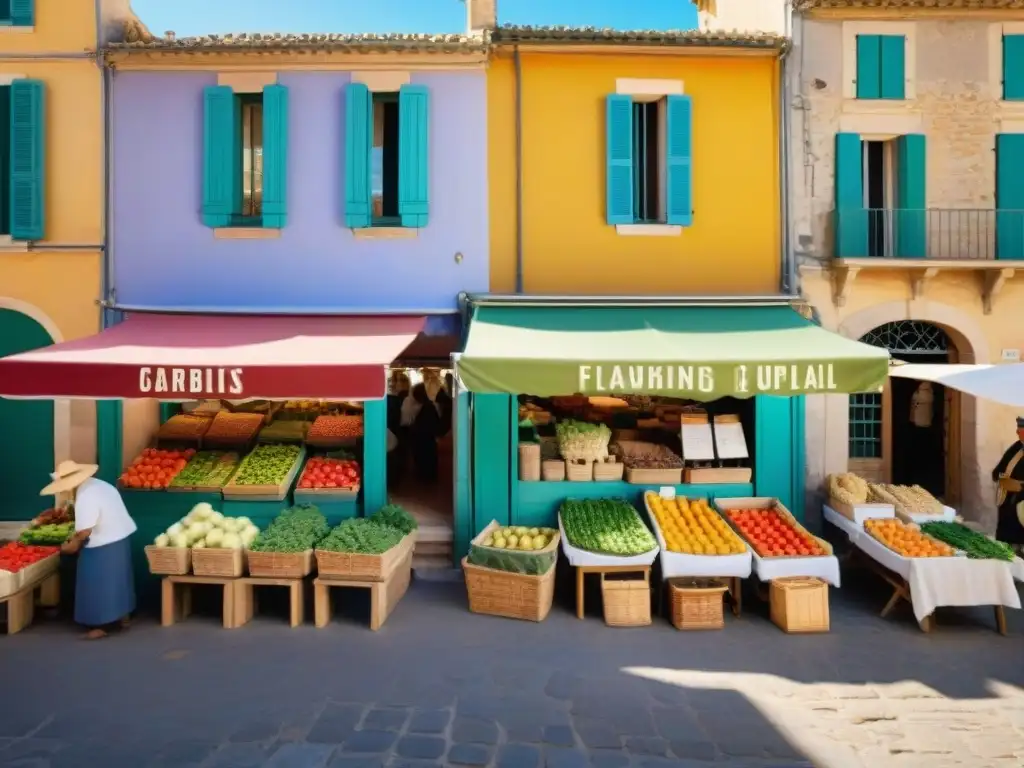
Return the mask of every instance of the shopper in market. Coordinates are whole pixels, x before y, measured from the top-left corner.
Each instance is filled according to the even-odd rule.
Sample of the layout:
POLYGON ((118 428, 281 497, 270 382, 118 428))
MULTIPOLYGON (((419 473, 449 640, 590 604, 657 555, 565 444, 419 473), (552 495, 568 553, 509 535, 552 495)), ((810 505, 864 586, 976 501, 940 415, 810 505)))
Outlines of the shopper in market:
POLYGON ((64 460, 51 475, 52 482, 39 492, 43 496, 71 495, 74 503, 76 531, 72 538, 61 547, 62 554, 78 556, 76 575, 74 619, 77 623, 88 628, 86 639, 104 638, 111 627, 126 628, 136 605, 130 538, 137 528, 116 487, 94 477, 98 469, 97 465, 86 465, 64 460))
POLYGON ((418 482, 429 485, 437 481, 438 474, 438 460, 437 439, 441 428, 440 416, 430 400, 425 386, 421 383, 413 387, 412 396, 419 406, 417 413, 410 431, 410 440, 412 447, 414 464, 418 482))
POLYGON ((1017 417, 1016 422, 1018 439, 1004 454, 992 473, 992 478, 997 484, 998 519, 996 536, 997 540, 1013 545, 1019 552, 1024 546, 1024 417, 1017 417))

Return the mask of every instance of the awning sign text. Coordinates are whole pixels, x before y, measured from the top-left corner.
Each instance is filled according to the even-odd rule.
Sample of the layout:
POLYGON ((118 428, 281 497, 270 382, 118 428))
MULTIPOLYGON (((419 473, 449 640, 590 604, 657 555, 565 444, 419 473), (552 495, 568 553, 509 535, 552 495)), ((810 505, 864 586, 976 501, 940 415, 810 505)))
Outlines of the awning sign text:
POLYGON ((241 395, 243 391, 243 376, 244 372, 242 368, 228 368, 140 367, 139 372, 139 392, 143 395, 241 395))
MULTIPOLYGON (((579 365, 578 388, 579 393, 598 392, 696 392, 708 394, 725 389, 717 379, 721 374, 722 366, 678 365, 591 365, 579 365)), ((783 394, 790 392, 828 392, 837 390, 833 363, 804 363, 800 364, 737 364, 732 366, 731 391, 741 395, 754 393, 783 394)))

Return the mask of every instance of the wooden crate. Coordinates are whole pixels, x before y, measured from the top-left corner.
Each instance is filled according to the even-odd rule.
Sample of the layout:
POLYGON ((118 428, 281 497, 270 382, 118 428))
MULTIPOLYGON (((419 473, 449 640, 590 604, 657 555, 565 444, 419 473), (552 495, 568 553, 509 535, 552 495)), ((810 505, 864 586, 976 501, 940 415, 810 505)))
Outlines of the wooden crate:
POLYGON ((167 627, 190 616, 192 608, 192 596, 191 592, 193 585, 209 585, 222 587, 223 599, 222 621, 225 629, 236 628, 236 603, 238 579, 194 575, 192 576, 167 576, 162 580, 161 593, 162 600, 161 621, 162 626, 167 627))
POLYGON ((289 591, 289 625, 294 628, 302 624, 304 619, 304 597, 303 590, 304 580, 300 578, 275 578, 245 577, 237 580, 234 607, 234 617, 233 624, 235 628, 241 627, 250 622, 257 609, 257 602, 254 588, 267 586, 280 587, 286 587, 289 591))
MULTIPOLYGON (((721 513, 723 518, 743 541, 747 541, 732 522, 731 518, 726 514, 728 510, 737 509, 775 509, 793 528, 802 533, 812 536, 828 556, 832 556, 834 552, 833 546, 824 539, 814 536, 798 521, 779 499, 771 497, 716 497, 714 501, 715 508, 721 513)), ((797 555, 795 556, 778 556, 763 559, 797 558, 808 557, 821 557, 821 555, 797 555)))
POLYGON ((151 573, 155 575, 184 575, 189 573, 192 560, 191 556, 192 550, 186 547, 158 547, 154 545, 147 545, 144 549, 151 573))
POLYGON ((403 560, 406 554, 414 549, 416 538, 416 530, 405 536, 401 541, 389 550, 378 555, 334 552, 317 549, 315 553, 318 575, 326 577, 365 581, 384 581, 403 560))
POLYGON ((828 583, 820 579, 805 577, 792 577, 773 580, 770 586, 770 613, 772 621, 784 631, 788 633, 809 633, 828 632, 830 628, 829 599, 828 583))
POLYGON ((542 479, 545 481, 565 481, 565 470, 566 466, 564 460, 547 459, 542 462, 542 479))
POLYGON ((314 560, 313 548, 303 552, 293 553, 287 553, 252 551, 247 551, 248 571, 251 576, 274 579, 291 579, 304 577, 312 573, 314 560))
POLYGON ((689 468, 685 470, 685 483, 690 484, 742 484, 750 482, 752 477, 752 469, 748 467, 724 467, 720 468, 689 468))
POLYGON ((55 571, 46 572, 34 579, 23 579, 17 591, 13 593, 0 598, 0 605, 6 604, 7 608, 6 631, 8 635, 16 634, 31 625, 35 617, 36 591, 40 590, 41 601, 42 606, 52 606, 57 604, 53 599, 53 593, 59 594, 59 573, 55 571))
POLYGON ((699 583, 692 579, 674 579, 668 581, 671 611, 671 620, 674 627, 679 630, 693 630, 722 629, 724 625, 724 595, 728 588, 726 584, 716 580, 706 580, 706 583, 699 583))
POLYGON ((604 616, 607 626, 624 627, 646 626, 651 624, 650 568, 632 574, 601 574, 601 585, 604 616))
POLYGON ((320 629, 330 623, 332 615, 330 588, 361 588, 370 590, 371 604, 370 629, 376 631, 380 629, 406 592, 411 581, 412 551, 410 547, 405 553, 404 557, 383 581, 373 581, 346 579, 320 576, 314 580, 315 626, 320 629))
POLYGON ((581 464, 574 461, 566 461, 566 480, 573 482, 590 482, 594 480, 594 462, 586 462, 581 464))
POLYGON ((245 563, 245 552, 241 549, 213 548, 202 547, 192 549, 192 566, 194 575, 199 576, 230 578, 240 577, 244 573, 245 563))
POLYGON ((462 565, 465 578, 470 612, 475 613, 540 622, 548 616, 553 602, 556 566, 552 566, 547 573, 535 576, 515 573, 477 566, 468 562, 468 558, 463 558, 462 565))
POLYGON ((236 484, 237 470, 230 481, 223 486, 222 492, 225 499, 238 499, 252 501, 279 501, 286 498, 297 475, 304 463, 305 455, 305 449, 301 449, 293 465, 283 480, 278 485, 240 485, 236 484))
POLYGON ((5 598, 18 592, 23 583, 22 578, 22 571, 12 572, 0 569, 0 599, 5 598))

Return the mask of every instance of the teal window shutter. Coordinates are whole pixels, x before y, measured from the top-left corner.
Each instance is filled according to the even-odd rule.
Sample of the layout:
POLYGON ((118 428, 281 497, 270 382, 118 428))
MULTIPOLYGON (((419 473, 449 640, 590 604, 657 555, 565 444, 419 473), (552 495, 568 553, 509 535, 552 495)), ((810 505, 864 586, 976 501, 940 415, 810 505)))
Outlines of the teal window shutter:
POLYGON ((264 228, 283 228, 286 224, 288 125, 288 87, 276 84, 263 87, 263 184, 262 223, 264 228))
POLYGON ((35 0, 10 0, 10 8, 11 22, 12 26, 29 27, 34 26, 35 20, 35 0))
POLYGON ((633 212, 633 148, 632 125, 632 99, 629 95, 611 94, 606 97, 606 144, 607 166, 606 193, 606 221, 608 225, 629 224, 634 223, 633 212))
POLYGON ((905 98, 905 61, 906 41, 904 36, 882 35, 880 45, 881 75, 880 98, 901 100, 905 98))
POLYGON ((371 226, 371 162, 373 110, 371 93, 364 83, 351 83, 346 87, 345 106, 345 170, 344 217, 346 226, 352 228, 365 228, 371 226))
POLYGON ((1003 49, 1002 53, 1003 67, 1003 100, 1024 100, 1024 35, 1005 35, 1003 39, 1003 49))
POLYGON ((399 172, 398 209, 402 227, 424 227, 428 224, 429 201, 429 92, 426 86, 412 84, 402 86, 399 91, 399 172))
POLYGON ((996 138, 996 209, 996 259, 1024 259, 1024 173, 1020 172, 1024 164, 1024 134, 999 134, 996 138))
POLYGON ((686 95, 671 95, 666 97, 667 105, 666 132, 666 221, 668 225, 689 226, 693 223, 692 166, 692 98, 686 95))
POLYGON ((242 188, 241 167, 241 145, 240 109, 231 86, 209 86, 204 89, 204 159, 202 217, 205 225, 214 228, 231 226, 232 215, 240 213, 242 188))
POLYGON ((922 259, 927 257, 926 175, 926 140, 924 135, 912 134, 899 137, 897 143, 897 209, 895 221, 896 229, 895 245, 897 257, 922 259))
POLYGON ((859 134, 845 133, 838 133, 836 137, 835 156, 835 256, 840 258, 847 257, 867 257, 868 232, 867 221, 867 212, 864 206, 861 140, 859 134))
POLYGON ((45 219, 45 196, 44 191, 45 163, 45 86, 42 80, 28 79, 13 80, 11 87, 10 131, 10 225, 12 238, 18 240, 40 240, 44 237, 45 219))
POLYGON ((881 97, 881 35, 857 35, 856 40, 857 76, 856 83, 856 99, 877 99, 881 97))

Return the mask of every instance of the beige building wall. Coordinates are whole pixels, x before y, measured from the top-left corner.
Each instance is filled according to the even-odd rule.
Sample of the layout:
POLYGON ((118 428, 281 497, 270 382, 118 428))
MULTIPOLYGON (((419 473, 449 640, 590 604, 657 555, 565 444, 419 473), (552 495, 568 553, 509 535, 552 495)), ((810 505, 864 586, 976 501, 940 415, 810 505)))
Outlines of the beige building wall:
MULTIPOLYGON (((887 322, 909 319, 931 322, 944 328, 956 343, 961 362, 997 363, 1003 350, 1024 348, 1024 328, 1019 307, 1024 306, 1024 269, 1008 281, 987 316, 982 308, 981 272, 943 272, 924 283, 921 295, 914 299, 908 271, 862 271, 849 288, 844 307, 836 305, 829 266, 833 254, 834 148, 836 132, 851 132, 878 139, 918 132, 927 135, 927 208, 957 210, 975 223, 975 230, 965 235, 951 214, 938 214, 931 219, 951 229, 965 246, 961 258, 992 258, 986 233, 994 229, 995 183, 995 136, 1002 132, 1024 132, 1024 105, 1001 102, 1001 34, 1024 32, 1024 23, 1002 21, 965 11, 961 15, 879 10, 852 18, 793 18, 794 47, 790 56, 790 147, 791 241, 800 265, 801 293, 816 310, 824 327, 854 339, 887 322), (902 34, 907 36, 906 101, 859 101, 855 100, 856 34, 902 34)), ((961 410, 961 512, 995 529, 994 488, 989 473, 1014 438, 1014 411, 963 395, 961 410)), ((816 396, 807 398, 808 510, 820 509, 825 475, 846 469, 848 458, 848 396, 816 396)), ((935 224, 929 224, 929 245, 935 239, 935 224)))

